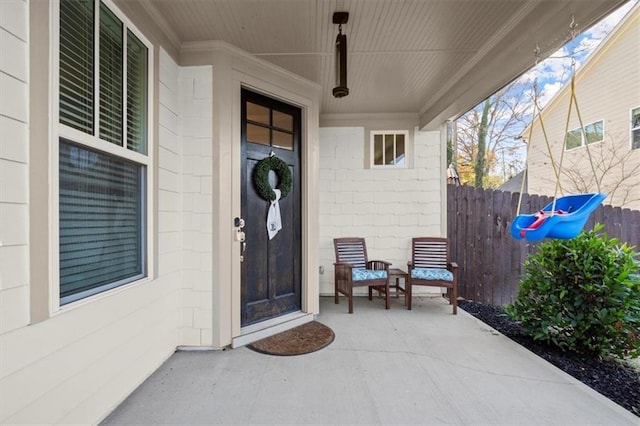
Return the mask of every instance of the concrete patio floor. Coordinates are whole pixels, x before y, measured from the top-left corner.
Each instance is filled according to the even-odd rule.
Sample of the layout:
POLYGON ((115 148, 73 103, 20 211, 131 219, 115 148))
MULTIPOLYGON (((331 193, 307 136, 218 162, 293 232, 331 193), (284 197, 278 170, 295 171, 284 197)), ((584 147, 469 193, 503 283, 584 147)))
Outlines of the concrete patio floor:
POLYGON ((317 320, 331 327, 336 335, 335 341, 325 349, 301 356, 282 357, 260 354, 244 347, 219 351, 177 352, 110 415, 102 424, 338 424, 399 425, 403 424, 508 425, 640 425, 640 419, 632 414, 461 310, 457 316, 451 315, 451 307, 441 298, 415 298, 412 312, 403 307, 403 298, 392 300, 391 310, 385 310, 381 299, 370 302, 365 298, 355 298, 353 315, 348 315, 346 302, 335 305, 332 298, 323 297, 317 320))

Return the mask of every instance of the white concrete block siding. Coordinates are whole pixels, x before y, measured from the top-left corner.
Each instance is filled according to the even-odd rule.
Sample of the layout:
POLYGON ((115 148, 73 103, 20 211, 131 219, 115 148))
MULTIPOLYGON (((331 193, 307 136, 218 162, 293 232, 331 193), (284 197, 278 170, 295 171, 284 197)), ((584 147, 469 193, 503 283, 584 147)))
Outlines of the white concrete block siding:
POLYGON ((212 66, 180 67, 177 75, 180 100, 182 128, 181 182, 182 212, 181 228, 182 238, 182 258, 183 278, 181 286, 181 300, 180 346, 211 346, 213 321, 212 315, 213 303, 212 284, 213 240, 213 208, 212 189, 213 185, 212 136, 212 66))
MULTIPOLYGON (((441 182, 440 177, 441 151, 440 132, 421 132, 409 128, 412 136, 414 158, 408 160, 412 167, 400 169, 373 169, 365 167, 365 148, 370 139, 364 127, 326 127, 320 129, 320 265, 324 267, 324 274, 320 274, 320 293, 326 295, 334 293, 333 263, 335 259, 333 245, 333 237, 365 237, 369 259, 388 260, 394 267, 406 270, 406 264, 411 255, 411 238, 415 236, 441 236, 441 182)), ((362 295, 367 290, 358 289, 362 295)), ((399 128, 391 130, 408 130, 399 128)), ((430 293, 435 289, 427 289, 430 293)))

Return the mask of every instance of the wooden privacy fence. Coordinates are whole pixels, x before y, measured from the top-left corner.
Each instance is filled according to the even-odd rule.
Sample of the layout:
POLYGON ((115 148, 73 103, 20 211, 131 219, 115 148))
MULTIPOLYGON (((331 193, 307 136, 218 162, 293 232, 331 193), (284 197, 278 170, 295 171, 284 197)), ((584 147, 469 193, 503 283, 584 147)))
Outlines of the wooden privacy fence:
MULTIPOLYGON (((489 304, 500 306, 513 302, 518 295, 519 282, 523 269, 523 262, 539 243, 512 239, 510 232, 511 223, 516 214, 519 194, 464 186, 448 185, 448 228, 447 232, 450 242, 451 258, 459 264, 458 295, 463 298, 489 304)), ((640 249, 640 212, 606 205, 598 207, 591 215, 584 229, 592 229, 597 222, 605 225, 604 232, 640 249)), ((524 194, 521 207, 521 214, 534 213, 550 202, 553 197, 524 194)))

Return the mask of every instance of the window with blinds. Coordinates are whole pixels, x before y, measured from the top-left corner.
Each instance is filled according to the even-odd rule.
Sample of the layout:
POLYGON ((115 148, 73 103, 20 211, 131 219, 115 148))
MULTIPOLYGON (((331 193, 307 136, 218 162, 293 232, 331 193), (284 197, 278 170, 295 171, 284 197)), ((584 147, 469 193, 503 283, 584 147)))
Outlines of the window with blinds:
POLYGON ((58 156, 59 189, 58 196, 59 224, 59 257, 60 301, 61 305, 146 277, 146 176, 148 164, 131 153, 147 155, 148 111, 148 76, 149 48, 135 35, 129 22, 106 3, 98 0, 60 0, 59 65, 59 100, 60 134, 58 156), (81 131, 80 135, 65 129, 81 131), (105 152, 96 148, 104 145, 105 152))
POLYGON ((59 215, 60 237, 59 243, 60 271, 60 298, 62 304, 96 293, 96 288, 102 291, 144 277, 142 207, 144 203, 144 170, 138 165, 112 156, 86 149, 63 140, 60 144, 59 155, 59 215))

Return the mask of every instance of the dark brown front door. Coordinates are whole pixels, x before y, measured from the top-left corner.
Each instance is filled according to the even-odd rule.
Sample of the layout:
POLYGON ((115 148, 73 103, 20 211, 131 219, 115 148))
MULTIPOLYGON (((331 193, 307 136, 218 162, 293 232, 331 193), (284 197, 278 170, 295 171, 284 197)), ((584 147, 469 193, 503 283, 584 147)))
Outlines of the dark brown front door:
MULTIPOLYGON (((245 326, 301 309, 301 189, 300 152, 301 112, 299 108, 253 92, 243 89, 241 98, 242 110, 241 116, 242 122, 242 216, 245 221, 246 246, 243 255, 241 282, 241 325, 245 326), (258 194, 253 183, 253 170, 257 163, 272 154, 286 162, 291 172, 293 184, 290 192, 279 202, 282 228, 270 241, 267 230, 267 217, 270 203, 258 194)), ((269 174, 269 182, 274 189, 278 186, 278 177, 272 170, 269 174)))

